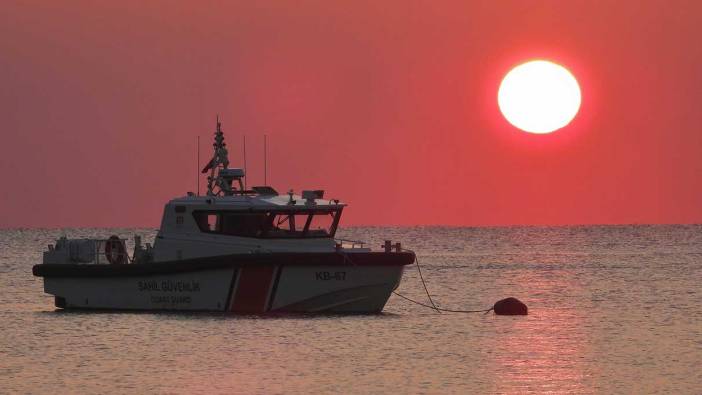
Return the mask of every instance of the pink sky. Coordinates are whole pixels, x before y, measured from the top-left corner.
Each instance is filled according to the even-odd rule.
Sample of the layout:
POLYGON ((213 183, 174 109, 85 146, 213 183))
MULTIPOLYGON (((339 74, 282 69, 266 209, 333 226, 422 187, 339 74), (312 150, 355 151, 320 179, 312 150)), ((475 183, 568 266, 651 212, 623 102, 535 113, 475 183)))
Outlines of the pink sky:
POLYGON ((323 188, 329 196, 349 203, 344 224, 425 224, 474 225, 624 223, 702 223, 702 47, 699 43, 702 2, 630 1, 340 2, 317 1, 263 2, 9 2, 4 2, 0 20, 0 111, 2 138, 0 145, 0 227, 123 226, 158 226, 164 202, 195 188, 195 141, 202 135, 203 161, 209 152, 215 114, 220 113, 233 164, 240 165, 241 137, 248 136, 249 185, 262 183, 262 134, 269 135, 269 182, 280 191, 323 188), (580 82, 584 98, 580 112, 569 126, 546 137, 519 132, 502 117, 495 101, 500 79, 512 66, 533 58, 551 59, 568 67, 580 82))

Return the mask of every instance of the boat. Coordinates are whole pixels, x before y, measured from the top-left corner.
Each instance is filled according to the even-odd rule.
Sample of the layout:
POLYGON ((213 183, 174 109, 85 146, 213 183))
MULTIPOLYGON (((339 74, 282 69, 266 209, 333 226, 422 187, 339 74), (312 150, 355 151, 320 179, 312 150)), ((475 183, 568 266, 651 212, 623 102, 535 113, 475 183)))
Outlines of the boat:
POLYGON ((132 255, 127 254, 127 239, 114 236, 104 239, 70 239, 62 236, 43 253, 43 263, 33 266, 33 275, 43 278, 45 292, 54 296, 55 306, 60 309, 214 311, 248 314, 292 313, 380 313, 392 292, 399 286, 405 266, 415 262, 414 252, 403 250, 401 244, 386 240, 381 251, 374 251, 361 242, 340 239, 335 237, 346 204, 336 199, 324 199, 324 190, 305 190, 296 195, 293 190, 281 195, 269 185, 246 188, 245 168, 229 168, 229 160, 221 122, 217 119, 212 158, 202 170, 207 176, 207 190, 205 195, 190 192, 185 196, 174 198, 165 204, 160 228, 152 243, 143 244, 140 235, 134 235, 132 255))

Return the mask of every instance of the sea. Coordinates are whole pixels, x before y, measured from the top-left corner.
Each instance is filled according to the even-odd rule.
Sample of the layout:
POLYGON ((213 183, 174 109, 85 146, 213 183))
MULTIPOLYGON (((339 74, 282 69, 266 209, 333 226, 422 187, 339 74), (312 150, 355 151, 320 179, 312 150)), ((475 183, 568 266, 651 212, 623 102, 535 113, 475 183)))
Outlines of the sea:
MULTIPOLYGON (((380 315, 328 315, 240 316, 206 313, 110 312, 68 312, 55 309, 52 296, 44 294, 42 280, 32 276, 32 266, 42 261, 42 252, 62 234, 73 238, 141 235, 147 243, 155 238, 155 229, 0 229, 0 393, 157 394, 226 393, 259 394, 411 394, 415 393, 506 394, 550 393, 559 394, 702 394, 702 226, 629 226, 517 227, 352 227, 339 230, 340 238, 363 240, 376 249, 388 239, 416 252, 427 287, 435 304, 446 309, 475 310, 490 308, 499 299, 515 296, 529 307, 528 316, 499 316, 492 313, 440 313, 393 295, 380 315)), ((398 292, 421 303, 430 304, 415 265, 407 268, 398 292)))

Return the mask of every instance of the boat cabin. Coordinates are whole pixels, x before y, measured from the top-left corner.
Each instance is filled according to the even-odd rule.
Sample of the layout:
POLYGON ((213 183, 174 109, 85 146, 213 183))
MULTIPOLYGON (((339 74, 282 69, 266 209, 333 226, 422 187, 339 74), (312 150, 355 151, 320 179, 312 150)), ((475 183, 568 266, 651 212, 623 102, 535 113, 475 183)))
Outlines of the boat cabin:
POLYGON ((307 190, 298 195, 292 191, 282 195, 269 186, 257 186, 247 189, 244 169, 229 167, 228 153, 219 121, 218 120, 212 157, 201 173, 209 173, 206 196, 199 196, 193 193, 172 200, 166 204, 160 229, 153 247, 154 260, 183 259, 205 256, 268 251, 332 251, 337 247, 334 238, 345 205, 337 200, 325 200, 323 190, 307 190))
POLYGON ((187 196, 171 200, 165 207, 160 229, 154 244, 153 251, 155 260, 184 259, 215 254, 249 253, 267 251, 333 251, 336 247, 335 236, 345 204, 336 200, 304 199, 300 196, 291 193, 286 196, 263 196, 255 194, 224 196, 187 196))

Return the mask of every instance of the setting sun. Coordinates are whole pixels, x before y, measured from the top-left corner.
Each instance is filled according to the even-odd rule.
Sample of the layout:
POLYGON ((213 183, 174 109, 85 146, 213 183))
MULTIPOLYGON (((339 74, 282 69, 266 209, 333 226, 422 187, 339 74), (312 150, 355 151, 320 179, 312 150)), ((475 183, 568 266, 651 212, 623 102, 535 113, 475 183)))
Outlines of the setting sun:
POLYGON ((498 105, 505 118, 514 126, 526 132, 540 134, 550 133, 569 124, 578 112, 581 102, 581 92, 577 81, 573 75, 564 67, 555 63, 543 60, 536 60, 524 63, 514 68, 503 78, 498 91, 498 105))

